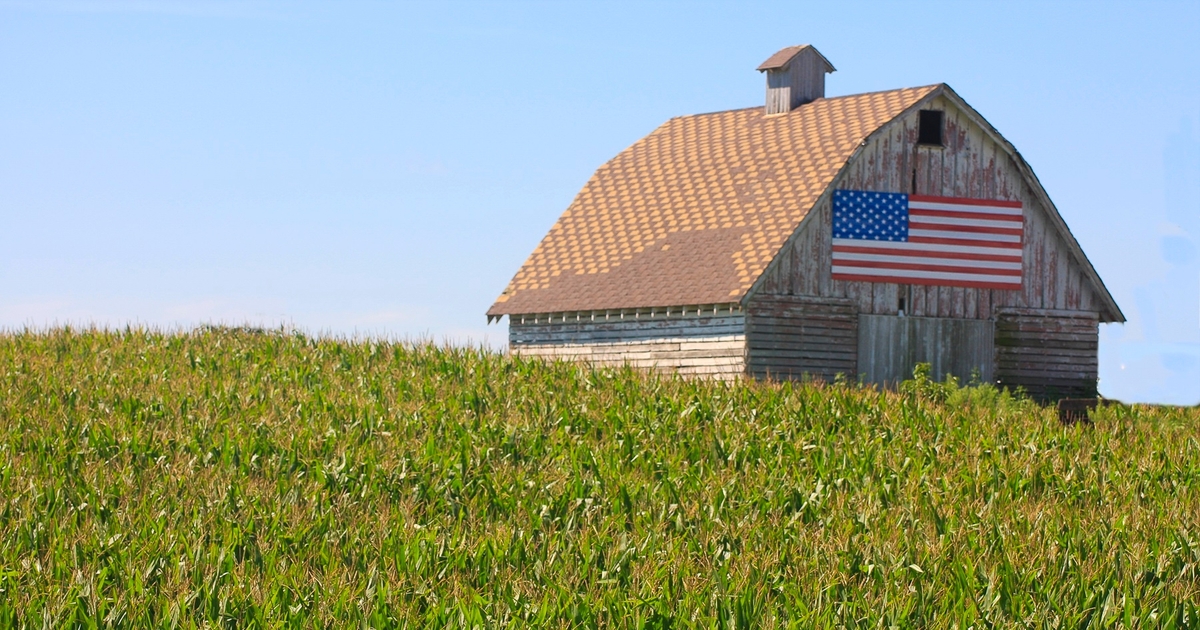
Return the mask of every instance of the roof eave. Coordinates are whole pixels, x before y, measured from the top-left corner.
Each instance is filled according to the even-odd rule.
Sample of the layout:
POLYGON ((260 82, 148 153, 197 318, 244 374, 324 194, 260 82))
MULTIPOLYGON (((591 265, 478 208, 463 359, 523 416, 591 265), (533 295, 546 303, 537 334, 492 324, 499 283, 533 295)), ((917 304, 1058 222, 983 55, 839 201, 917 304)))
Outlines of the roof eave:
POLYGON ((1101 323, 1124 323, 1127 319, 1064 220, 1033 170, 1024 159, 1016 148, 995 129, 981 114, 968 104, 948 85, 942 83, 942 93, 962 110, 975 119, 976 123, 1010 154, 1021 173, 1025 178, 1038 201, 1043 204, 1051 221, 1067 241, 1067 246, 1086 276, 1092 283, 1103 306, 1100 319, 1101 323))

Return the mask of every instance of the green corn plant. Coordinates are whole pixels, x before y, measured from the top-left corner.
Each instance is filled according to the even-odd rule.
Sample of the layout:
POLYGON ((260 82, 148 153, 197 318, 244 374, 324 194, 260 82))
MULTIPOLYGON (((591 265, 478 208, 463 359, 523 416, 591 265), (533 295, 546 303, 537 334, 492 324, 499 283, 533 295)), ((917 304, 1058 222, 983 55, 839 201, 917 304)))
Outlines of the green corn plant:
POLYGON ((1061 426, 1052 410, 984 383, 933 382, 925 369, 894 391, 838 383, 707 382, 620 368, 597 368, 504 355, 482 349, 384 340, 314 337, 286 330, 208 327, 188 331, 57 329, 0 334, 0 627, 365 627, 742 628, 883 627, 1196 628, 1200 618, 1200 409, 1115 404, 1095 410, 1092 426, 1061 426))

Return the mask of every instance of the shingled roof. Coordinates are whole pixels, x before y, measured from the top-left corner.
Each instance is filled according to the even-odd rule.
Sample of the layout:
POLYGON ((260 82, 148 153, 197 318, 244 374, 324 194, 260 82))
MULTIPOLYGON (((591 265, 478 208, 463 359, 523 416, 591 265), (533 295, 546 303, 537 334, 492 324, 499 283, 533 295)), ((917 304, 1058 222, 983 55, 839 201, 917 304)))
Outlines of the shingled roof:
POLYGON ((868 136, 937 89, 938 85, 815 100, 784 114, 766 116, 762 107, 673 118, 599 168, 526 261, 487 314, 497 315, 731 303, 742 299, 858 147, 868 136))

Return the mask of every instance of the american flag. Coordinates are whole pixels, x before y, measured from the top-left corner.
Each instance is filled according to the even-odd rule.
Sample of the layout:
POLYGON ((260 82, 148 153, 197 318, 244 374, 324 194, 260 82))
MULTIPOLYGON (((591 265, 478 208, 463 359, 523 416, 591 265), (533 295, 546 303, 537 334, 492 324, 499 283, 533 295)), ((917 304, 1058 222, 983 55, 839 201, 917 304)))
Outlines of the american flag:
POLYGON ((1023 208, 1020 202, 941 197, 835 189, 833 204, 832 278, 842 280, 1005 289, 1019 289, 1022 281, 1023 208))

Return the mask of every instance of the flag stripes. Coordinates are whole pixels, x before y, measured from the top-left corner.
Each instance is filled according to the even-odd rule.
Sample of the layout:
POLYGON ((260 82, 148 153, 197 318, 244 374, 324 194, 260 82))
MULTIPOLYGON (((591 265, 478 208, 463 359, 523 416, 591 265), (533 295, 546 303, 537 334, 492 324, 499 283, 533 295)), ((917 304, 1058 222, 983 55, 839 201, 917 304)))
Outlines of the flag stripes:
POLYGON ((859 191, 837 190, 834 194, 833 243, 833 279, 1007 289, 1020 289, 1022 280, 1023 207, 1020 202, 953 198, 859 191))

